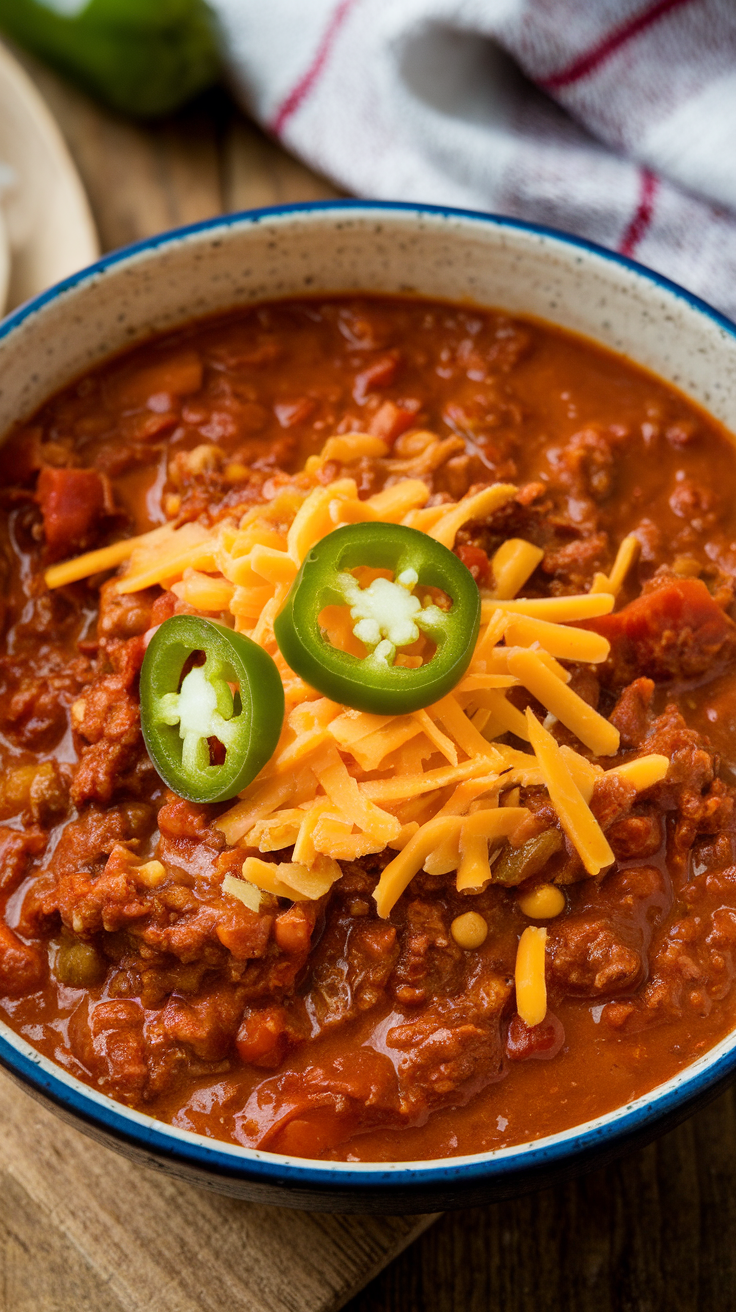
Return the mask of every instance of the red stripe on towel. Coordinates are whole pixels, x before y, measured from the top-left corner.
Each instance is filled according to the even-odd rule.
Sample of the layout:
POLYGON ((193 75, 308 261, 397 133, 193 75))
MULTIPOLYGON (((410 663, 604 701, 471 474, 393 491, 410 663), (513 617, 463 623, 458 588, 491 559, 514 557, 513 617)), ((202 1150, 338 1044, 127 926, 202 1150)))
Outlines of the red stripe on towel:
POLYGON ((311 93, 317 83, 330 54, 339 30, 356 0, 340 0, 333 12, 323 35, 311 64, 304 74, 284 100, 275 113, 269 126, 277 136, 281 134, 286 123, 299 109, 311 93))
POLYGON ((640 176, 640 194, 636 210, 627 226, 618 248, 619 253, 629 257, 633 255, 651 226, 654 210, 654 204, 659 185, 658 178, 648 170, 642 169, 640 176))
POLYGON ((569 85, 589 75, 624 45, 672 10, 693 2, 693 0, 656 0, 655 4, 632 18, 626 23, 611 32, 589 51, 581 56, 566 68, 542 80, 537 84, 546 90, 555 90, 569 85))

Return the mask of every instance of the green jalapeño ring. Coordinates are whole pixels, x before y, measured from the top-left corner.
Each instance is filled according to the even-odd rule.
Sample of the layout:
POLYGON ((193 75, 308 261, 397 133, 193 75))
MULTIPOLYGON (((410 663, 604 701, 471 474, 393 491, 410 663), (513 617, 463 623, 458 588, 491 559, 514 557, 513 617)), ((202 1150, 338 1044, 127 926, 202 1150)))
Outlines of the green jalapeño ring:
POLYGON ((479 631, 481 607, 479 591, 471 573, 451 551, 423 532, 404 526, 374 522, 344 526, 327 535, 309 550, 273 627, 279 648, 290 667, 306 682, 330 699, 361 711, 399 715, 423 708, 442 698, 459 682, 470 663, 479 631), (353 632, 368 650, 362 658, 331 645, 320 626, 319 615, 329 605, 347 606, 354 621, 353 632), (436 647, 430 659, 415 669, 395 664, 398 651, 415 643, 424 634, 436 647), (350 571, 360 567, 393 571, 393 581, 380 576, 364 589, 350 571), (415 589, 437 588, 450 599, 449 609, 419 600, 415 589))
POLYGON ((214 621, 191 615, 179 615, 166 620, 152 636, 143 662, 140 681, 141 723, 145 743, 156 769, 168 786, 183 799, 200 803, 225 801, 237 795, 254 779, 273 754, 279 740, 284 716, 284 693, 280 675, 272 658, 258 644, 214 621), (193 664, 182 679, 183 670, 195 653, 204 653, 204 664, 193 664), (225 758, 218 763, 212 763, 213 740, 220 744, 216 754, 225 758))

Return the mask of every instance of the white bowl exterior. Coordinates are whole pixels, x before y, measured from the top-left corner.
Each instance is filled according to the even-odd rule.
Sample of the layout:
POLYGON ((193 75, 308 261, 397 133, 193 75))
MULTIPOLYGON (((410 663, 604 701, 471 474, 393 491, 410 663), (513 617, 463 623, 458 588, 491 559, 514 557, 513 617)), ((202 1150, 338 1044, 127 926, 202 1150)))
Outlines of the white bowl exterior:
MULTIPOLYGON (((353 205, 343 208, 330 207, 224 220, 213 227, 176 234, 97 266, 33 309, 0 338, 0 433, 31 413, 48 396, 99 361, 136 342, 200 316, 259 301, 308 293, 357 292, 412 293, 491 306, 556 322, 625 355, 686 392, 728 426, 736 429, 736 335, 675 288, 598 252, 545 233, 462 214, 353 205)), ((516 1159, 569 1142, 570 1146, 662 1103, 663 1107, 708 1077, 708 1071, 733 1050, 736 1038, 731 1034, 693 1064, 645 1096, 606 1115, 547 1138, 485 1154, 432 1162, 320 1163, 261 1153, 174 1129, 117 1103, 111 1105, 133 1133, 154 1130, 174 1145, 180 1139, 231 1159, 272 1164, 332 1177, 425 1173, 439 1167, 516 1159)), ((111 1106, 109 1099, 70 1076, 0 1022, 0 1035, 19 1055, 98 1109, 111 1106)))

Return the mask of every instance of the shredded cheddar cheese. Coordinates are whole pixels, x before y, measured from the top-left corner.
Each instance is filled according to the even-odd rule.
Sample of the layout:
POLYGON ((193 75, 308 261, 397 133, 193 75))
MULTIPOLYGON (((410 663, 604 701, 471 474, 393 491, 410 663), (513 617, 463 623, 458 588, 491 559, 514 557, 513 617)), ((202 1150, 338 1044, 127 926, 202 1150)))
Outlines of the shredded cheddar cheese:
POLYGON ((519 1016, 530 1028, 539 1024, 545 1019, 547 1011, 547 994, 545 972, 545 960, 547 931, 543 928, 529 926, 523 931, 518 945, 515 968, 516 1005, 519 1016))
POLYGON ((215 569, 215 542, 210 531, 197 522, 184 524, 181 528, 171 531, 168 537, 161 536, 152 542, 150 536, 146 534, 146 540, 135 548, 131 556, 128 570, 117 584, 118 593, 125 594, 141 590, 155 584, 169 583, 182 578, 185 570, 189 568, 208 572, 215 569))
MULTIPOLYGON (((226 875, 222 891, 258 911, 263 894, 299 901, 324 897, 341 873, 338 863, 389 850, 392 854, 374 893, 379 916, 386 917, 420 869, 432 875, 456 874, 457 889, 472 898, 492 880, 495 857, 529 816, 521 789, 546 787, 563 829, 591 876, 600 873, 614 857, 590 806, 597 783, 613 775, 642 791, 665 777, 669 763, 664 756, 639 757, 605 771, 593 757, 611 757, 619 748, 618 730, 571 689, 569 662, 600 663, 610 654, 607 639, 574 623, 609 613, 640 548, 635 537, 623 539, 609 576, 599 575, 588 594, 530 599, 519 595, 542 559, 542 549, 518 537, 503 542, 491 560, 492 581, 481 595, 481 627, 470 664, 452 692, 433 705, 407 714, 377 715, 349 709, 319 695, 290 669, 277 646, 272 627, 308 550, 338 526, 364 522, 401 524, 424 532, 451 550, 463 525, 488 519, 517 495, 513 483, 494 484, 455 501, 430 506, 426 477, 456 440, 416 431, 406 441, 407 458, 398 459, 381 439, 362 432, 331 436, 301 473, 285 480, 269 500, 207 526, 197 522, 165 526, 48 568, 45 582, 53 589, 122 565, 116 589, 126 595, 158 583, 195 612, 212 615, 263 646, 275 660, 284 686, 286 714, 278 748, 259 776, 216 822, 229 845, 243 847, 242 878, 226 875), (518 709, 515 690, 536 702, 580 740, 581 752, 559 744, 532 712, 518 709), (384 464, 388 485, 362 500, 350 465, 366 456, 384 464), (333 462, 345 471, 331 483, 324 482, 325 468, 333 462), (290 861, 261 859, 292 849, 290 861)), ((539 979, 539 939, 522 937, 517 964, 517 997, 523 1018, 544 1013, 543 943, 539 979)), ((320 620, 328 639, 362 655, 349 614, 327 607, 320 620)), ((563 896, 550 885, 550 893, 526 898, 542 919, 563 896)), ((401 663, 420 665, 426 657, 406 653, 401 663)))
POLYGON ((488 810, 477 811, 462 821, 459 844, 461 860, 458 870, 456 885, 459 893, 472 889, 481 890, 491 877, 488 844, 492 840, 510 836, 529 815, 528 809, 521 807, 505 807, 488 810))
POLYGON ((305 465, 306 473, 315 474, 330 460, 343 464, 362 457, 371 457, 378 458, 387 454, 388 448, 383 440, 365 433, 352 433, 329 438, 318 455, 309 457, 305 465))
POLYGON ((445 512, 433 528, 429 529, 429 536, 449 548, 453 547, 458 530, 466 523, 487 517, 512 499, 518 489, 512 484, 495 484, 473 495, 467 495, 451 509, 441 508, 445 512))
POLYGON ((561 755, 574 781, 581 793, 586 804, 589 805, 597 780, 603 777, 604 772, 601 767, 587 759, 567 745, 563 745, 560 749, 561 755))
POLYGON ((254 857, 247 857, 243 866, 243 879, 260 890, 296 901, 314 900, 324 895, 341 874, 340 868, 334 860, 323 858, 319 865, 309 868, 296 862, 268 863, 254 857))
POLYGON ((252 884, 231 875, 225 875, 222 885, 222 891, 240 901, 254 912, 258 913, 262 899, 261 891, 252 884))
POLYGON ((595 595, 589 593, 569 596, 509 600, 495 599, 482 601, 482 621, 487 623, 498 608, 510 614, 559 623, 594 618, 611 612, 614 604, 613 594, 601 592, 595 595))
POLYGON ((599 573, 595 575, 591 588, 591 593, 611 593, 616 597, 621 590, 630 569, 638 557, 640 550, 640 543, 636 535, 628 535, 620 544, 615 561, 609 576, 599 573))
POLYGON ((614 775, 624 781, 633 785, 638 791, 642 791, 662 781, 666 776, 669 766, 669 760, 666 756, 659 754, 652 754, 629 761, 606 772, 606 776, 614 775))
POLYGON ((561 749, 553 737, 538 721, 531 710, 527 709, 526 715, 530 739, 552 802, 558 815, 562 827, 576 850, 589 874, 596 875, 614 861, 614 855, 598 822, 586 802, 567 765, 561 749))
POLYGON ((599 663, 607 659, 611 647, 607 639, 592 631, 568 627, 542 619, 520 617, 509 620, 506 632, 506 640, 510 646, 531 646, 538 643, 542 650, 559 659, 590 663, 599 663))
POLYGON ((498 549, 491 560, 491 567, 494 583, 492 597, 500 599, 512 599, 527 581, 542 559, 544 554, 543 550, 522 539, 508 539, 498 549))
POLYGON ((50 567, 46 570, 45 579, 48 589, 54 589, 111 569, 130 559, 134 551, 146 542, 152 545, 171 536, 173 531, 169 525, 165 525, 137 538, 125 539, 113 544, 50 567))
POLYGON ((463 818, 455 816, 434 817, 423 825, 406 846, 384 869, 374 892, 374 897, 379 917, 386 918, 414 876, 421 868, 432 851, 453 836, 460 833, 463 818))
POLYGON ((509 659, 509 670, 542 704, 553 715, 575 734, 596 756, 609 756, 615 754, 619 747, 620 737, 619 731, 572 690, 559 680, 532 649, 520 649, 513 652, 509 659))

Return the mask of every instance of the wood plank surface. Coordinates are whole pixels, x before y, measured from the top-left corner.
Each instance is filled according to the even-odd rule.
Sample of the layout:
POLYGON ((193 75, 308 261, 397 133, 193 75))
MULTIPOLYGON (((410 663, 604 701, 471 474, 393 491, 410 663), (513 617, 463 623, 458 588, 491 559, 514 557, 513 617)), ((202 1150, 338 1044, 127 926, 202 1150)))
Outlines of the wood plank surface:
MULTIPOLYGON (((432 1219, 334 1218, 259 1208, 210 1195, 135 1167, 58 1122, 2 1078, 0 1082, 0 1158, 1 1312, 188 1312, 196 1307, 204 1312, 310 1312, 339 1306, 432 1219)), ((659 1142, 583 1179, 505 1203, 446 1214, 350 1301, 348 1312, 701 1312, 736 1312, 736 1099, 731 1091, 659 1142)), ((88 191, 104 248, 111 248, 172 226, 236 209, 339 194, 267 138, 242 116, 224 91, 210 92, 178 115, 153 126, 137 126, 106 112, 30 61, 26 63, 61 124, 88 191)))
POLYGON ((78 168, 91 203, 103 250, 109 250, 176 226, 197 222, 221 213, 297 201, 335 197, 344 194, 289 155, 242 114, 224 90, 214 89, 201 96, 174 117, 146 125, 127 120, 97 105, 25 54, 21 59, 58 120, 78 168))
POLYGON ((330 1312, 337 1308, 430 1224, 434 1217, 350 1217, 307 1213, 243 1203, 178 1181, 132 1163, 65 1124, 3 1075, 0 1081, 0 1232, 3 1253, 1 1295, 4 1312, 181 1312, 330 1312))

